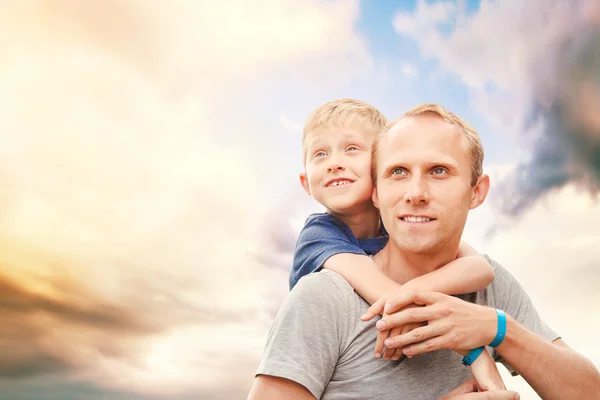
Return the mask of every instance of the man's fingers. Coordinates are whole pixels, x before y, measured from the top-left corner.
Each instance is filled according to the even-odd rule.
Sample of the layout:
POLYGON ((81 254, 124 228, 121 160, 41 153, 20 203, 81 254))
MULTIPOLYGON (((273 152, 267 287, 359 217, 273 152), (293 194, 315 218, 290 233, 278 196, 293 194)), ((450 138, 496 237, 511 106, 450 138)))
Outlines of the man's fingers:
POLYGON ((363 321, 368 321, 370 320, 376 316, 383 313, 383 309, 385 304, 385 297, 384 299, 383 297, 378 300, 367 310, 365 314, 359 318, 363 321))
MULTIPOLYGON (((390 338, 403 335, 410 332, 412 330, 417 328, 421 326, 420 324, 416 324, 412 323, 414 324, 409 324, 401 327, 399 334, 400 335, 396 335, 395 333, 398 329, 399 328, 394 329, 390 334, 390 338)), ((402 346, 396 346, 395 349, 394 353, 392 356, 392 360, 396 360, 396 361, 406 357, 402 352, 403 348, 402 346)))
POLYGON ((384 311, 387 313, 393 313, 410 304, 410 303, 414 303, 418 305, 429 305, 441 300, 445 295, 440 293, 428 291, 422 291, 408 290, 403 292, 388 301, 385 305, 384 311))
POLYGON ((384 342, 385 348, 400 348, 441 336, 447 332, 448 328, 440 324, 433 324, 416 328, 405 334, 398 336, 390 335, 384 342))
POLYGON ((412 358, 413 356, 445 348, 444 343, 443 336, 438 336, 431 339, 423 341, 419 343, 407 346, 405 346, 403 352, 407 357, 412 358))
POLYGON ((386 311, 386 315, 376 323, 376 327, 380 330, 388 330, 412 323, 424 322, 433 319, 435 309, 429 306, 427 307, 410 308, 390 315, 386 311))

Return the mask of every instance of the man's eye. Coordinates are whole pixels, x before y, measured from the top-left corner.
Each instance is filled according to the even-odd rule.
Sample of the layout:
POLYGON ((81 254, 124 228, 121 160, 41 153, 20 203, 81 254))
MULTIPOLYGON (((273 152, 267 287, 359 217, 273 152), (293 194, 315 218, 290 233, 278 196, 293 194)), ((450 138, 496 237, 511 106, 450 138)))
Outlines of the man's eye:
POLYGON ((358 147, 354 146, 349 146, 351 147, 348 147, 346 151, 357 151, 359 150, 358 147))
POLYGON ((441 175, 445 173, 446 173, 446 169, 442 167, 435 167, 433 171, 434 175, 441 175))
POLYGON ((405 173, 405 171, 401 168, 397 168, 392 171, 392 175, 400 175, 405 173))

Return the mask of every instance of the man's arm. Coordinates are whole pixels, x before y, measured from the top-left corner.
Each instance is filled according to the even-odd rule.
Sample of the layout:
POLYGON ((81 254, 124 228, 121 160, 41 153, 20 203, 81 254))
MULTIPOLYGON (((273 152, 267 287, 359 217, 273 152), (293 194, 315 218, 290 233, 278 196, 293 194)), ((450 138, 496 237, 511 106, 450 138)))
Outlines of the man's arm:
POLYGON ((265 375, 257 376, 249 393, 248 400, 285 400, 289 399, 306 400, 315 400, 315 397, 303 386, 293 381, 283 378, 265 375))
POLYGON ((560 339, 550 342, 540 337, 518 323, 511 317, 507 315, 507 331, 505 340, 495 349, 513 369, 522 376, 539 395, 543 399, 551 400, 566 399, 589 399, 592 394, 597 395, 600 391, 600 374, 592 362, 569 347, 560 339))
POLYGON ((264 351, 256 373, 256 381, 253 388, 254 397, 264 392, 275 396, 279 393, 293 392, 305 388, 313 397, 318 398, 322 395, 333 375, 340 356, 340 351, 348 345, 350 337, 355 328, 354 317, 357 313, 358 301, 354 293, 347 284, 341 285, 334 279, 335 275, 329 271, 312 274, 300 280, 283 302, 269 331, 264 351))
MULTIPOLYGON (((441 293, 416 291, 408 294, 404 293, 391 302, 391 311, 402 308, 406 304, 414 303, 426 306, 396 313, 377 322, 378 329, 388 329, 411 322, 427 322, 426 326, 418 328, 404 335, 390 338, 394 342, 385 345, 392 348, 404 347, 404 353, 410 357, 439 349, 464 350, 489 345, 495 336, 497 328, 497 319, 495 310, 490 307, 474 304, 441 293)), ((552 342, 539 336, 515 321, 511 316, 507 314, 507 331, 504 341, 496 349, 513 370, 522 375, 532 388, 546 400, 557 400, 564 399, 577 400, 589 399, 590 393, 600 393, 600 374, 590 361, 569 348, 559 339, 552 342)))

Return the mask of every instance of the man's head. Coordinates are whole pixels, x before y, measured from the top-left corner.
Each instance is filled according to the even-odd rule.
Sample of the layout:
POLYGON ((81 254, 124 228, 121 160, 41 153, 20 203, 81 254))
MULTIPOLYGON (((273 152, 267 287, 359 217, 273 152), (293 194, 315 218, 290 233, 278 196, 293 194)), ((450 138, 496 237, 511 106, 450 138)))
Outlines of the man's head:
POLYGON ((484 201, 489 189, 489 176, 482 174, 483 148, 478 134, 469 124, 439 105, 425 104, 412 109, 388 125, 378 133, 373 144, 372 175, 375 186, 373 201, 380 210, 383 223, 390 235, 391 240, 403 251, 415 253, 430 254, 457 248, 461 237, 469 210, 477 207, 484 201))
POLYGON ((300 174, 301 184, 307 192, 333 214, 349 214, 367 207, 372 207, 371 198, 372 193, 371 168, 371 148, 375 134, 383 128, 387 122, 382 113, 369 104, 354 99, 342 99, 329 102, 319 107, 309 116, 304 129, 302 144, 305 173, 300 174))

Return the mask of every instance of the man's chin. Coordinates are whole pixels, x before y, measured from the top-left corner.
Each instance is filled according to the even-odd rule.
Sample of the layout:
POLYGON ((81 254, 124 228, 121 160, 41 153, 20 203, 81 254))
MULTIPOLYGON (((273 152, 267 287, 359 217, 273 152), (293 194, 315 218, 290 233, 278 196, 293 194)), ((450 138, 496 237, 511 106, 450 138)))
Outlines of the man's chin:
MULTIPOLYGON (((399 250, 405 253, 418 254, 427 255, 435 252, 440 246, 440 244, 433 240, 409 241, 402 240, 400 241, 394 241, 396 244, 399 250)), ((404 237, 408 235, 407 233, 403 233, 404 237)))

